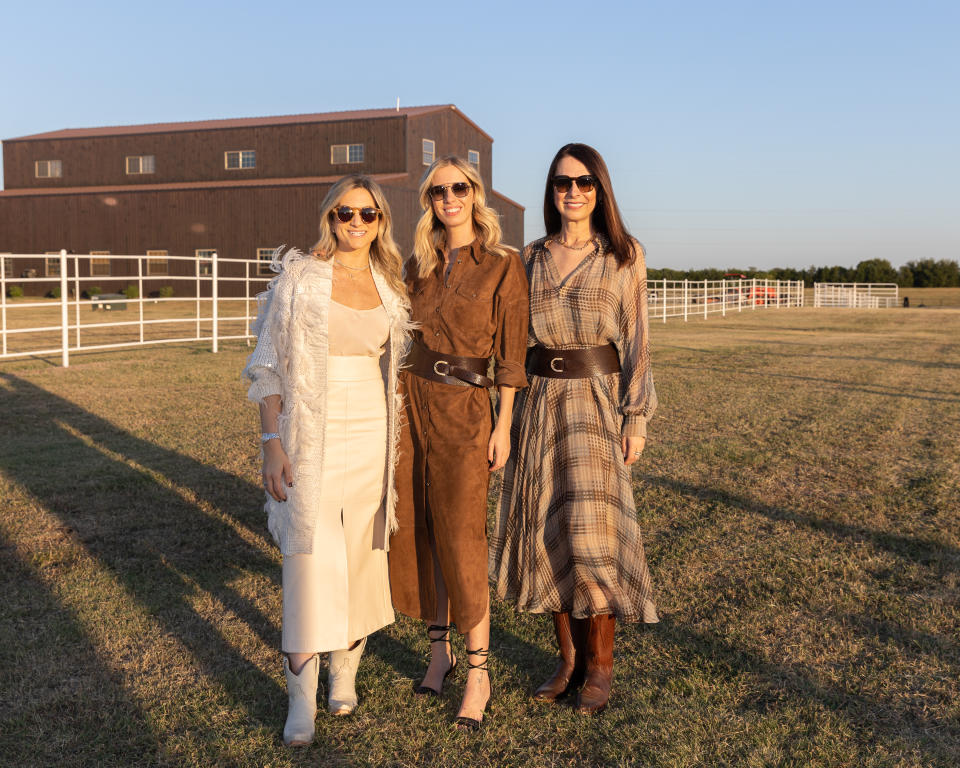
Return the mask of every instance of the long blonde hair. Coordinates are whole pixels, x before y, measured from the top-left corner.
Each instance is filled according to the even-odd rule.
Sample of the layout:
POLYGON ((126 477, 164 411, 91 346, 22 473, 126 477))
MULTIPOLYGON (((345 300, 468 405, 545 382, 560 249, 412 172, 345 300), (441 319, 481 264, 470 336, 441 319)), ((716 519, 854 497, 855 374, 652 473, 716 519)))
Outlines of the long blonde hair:
POLYGON ((406 296, 406 289, 402 277, 402 259, 399 248, 392 237, 392 217, 390 209, 382 189, 373 179, 361 174, 352 174, 342 178, 333 185, 321 204, 321 215, 319 227, 320 238, 310 251, 315 257, 322 260, 329 260, 336 251, 338 245, 331 222, 334 209, 343 196, 350 190, 360 188, 369 192, 381 214, 379 218, 377 235, 370 247, 370 259, 383 275, 391 287, 401 296, 406 296))
POLYGON ((502 257, 508 256, 510 249, 501 243, 502 231, 496 211, 486 205, 485 191, 481 177, 475 168, 461 158, 452 155, 435 160, 426 171, 419 186, 419 201, 423 211, 415 230, 413 259, 418 277, 422 279, 428 277, 441 262, 438 252, 446 250, 446 230, 435 214, 429 192, 435 172, 444 167, 454 167, 466 177, 473 188, 474 198, 472 217, 475 234, 483 251, 502 257))

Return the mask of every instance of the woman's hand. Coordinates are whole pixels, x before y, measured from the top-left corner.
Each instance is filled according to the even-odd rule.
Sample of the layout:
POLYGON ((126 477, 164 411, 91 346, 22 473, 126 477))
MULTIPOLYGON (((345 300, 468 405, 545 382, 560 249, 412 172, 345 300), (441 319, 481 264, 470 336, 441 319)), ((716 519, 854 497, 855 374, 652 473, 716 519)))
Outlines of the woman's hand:
POLYGON ((630 466, 638 460, 645 446, 645 437, 639 436, 628 436, 624 435, 621 439, 621 446, 625 465, 630 466))
POLYGON ((291 464, 285 452, 279 439, 272 439, 263 444, 263 465, 262 474, 264 488, 269 495, 277 501, 287 501, 286 487, 293 487, 293 476, 291 464))
POLYGON ((510 425, 509 418, 498 420, 497 425, 492 432, 488 445, 488 462, 490 463, 489 472, 500 470, 505 464, 510 454, 510 425))

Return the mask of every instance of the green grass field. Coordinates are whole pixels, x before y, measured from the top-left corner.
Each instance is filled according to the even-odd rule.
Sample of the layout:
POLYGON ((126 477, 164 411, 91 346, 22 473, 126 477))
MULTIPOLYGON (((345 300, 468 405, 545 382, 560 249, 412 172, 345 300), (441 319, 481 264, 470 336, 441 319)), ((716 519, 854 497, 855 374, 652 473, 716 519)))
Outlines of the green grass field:
POLYGON ((422 624, 404 618, 371 638, 359 672, 360 710, 352 720, 319 716, 317 743, 292 753, 279 742, 286 702, 279 657, 279 556, 265 530, 258 479, 257 420, 239 375, 248 347, 234 343, 213 356, 207 347, 182 346, 73 355, 68 370, 42 359, 0 363, 0 528, 4 598, 0 603, 0 764, 15 766, 328 766, 332 765, 677 766, 957 766, 960 758, 960 311, 771 310, 652 327, 660 408, 650 427, 650 444, 635 472, 637 502, 663 622, 649 631, 621 625, 617 633, 614 693, 608 711, 593 719, 531 701, 528 694, 554 667, 552 631, 545 617, 520 615, 498 602, 493 604, 493 710, 482 733, 472 736, 451 729, 464 678, 458 673, 441 702, 420 702, 412 694, 428 652, 422 624))

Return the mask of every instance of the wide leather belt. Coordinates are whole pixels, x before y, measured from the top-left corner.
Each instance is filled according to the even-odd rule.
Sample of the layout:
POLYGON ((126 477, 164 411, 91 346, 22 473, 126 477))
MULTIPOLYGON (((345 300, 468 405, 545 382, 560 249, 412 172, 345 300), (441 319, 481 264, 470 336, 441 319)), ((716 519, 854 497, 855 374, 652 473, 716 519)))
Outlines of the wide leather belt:
POLYGON ((529 374, 544 377, 569 379, 574 378, 585 378, 616 373, 621 370, 619 358, 616 348, 613 343, 589 348, 558 350, 537 345, 528 350, 526 367, 529 374))
POLYGON ((485 358, 476 358, 437 353, 418 342, 414 342, 407 358, 408 369, 414 374, 425 379, 453 385, 464 386, 490 387, 494 384, 486 375, 489 361, 485 358))

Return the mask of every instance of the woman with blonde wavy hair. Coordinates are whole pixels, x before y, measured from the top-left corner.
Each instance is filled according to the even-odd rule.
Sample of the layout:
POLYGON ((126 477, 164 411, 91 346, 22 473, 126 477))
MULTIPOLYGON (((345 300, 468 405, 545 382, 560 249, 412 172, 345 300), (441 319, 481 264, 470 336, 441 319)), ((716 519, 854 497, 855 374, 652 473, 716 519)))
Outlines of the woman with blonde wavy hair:
POLYGON ((400 376, 406 416, 397 471, 397 531, 392 538, 389 562, 393 603, 404 614, 427 621, 432 659, 416 693, 440 696, 444 680, 455 670, 458 661, 449 641, 452 623, 466 636, 467 680, 456 722, 460 728, 479 729, 491 694, 487 663, 489 644, 486 519, 489 473, 503 467, 509 453, 510 414, 516 389, 526 386, 524 363, 528 319, 526 278, 519 254, 503 245, 497 213, 486 205, 484 185, 475 169, 458 157, 444 157, 428 167, 419 188, 423 213, 416 228, 414 256, 406 263, 406 283, 411 302, 411 318, 418 324, 406 369, 400 376), (499 395, 499 413, 494 422, 488 390, 496 385, 499 395), (493 381, 486 375, 493 357, 493 381))
POLYGON ((379 186, 367 177, 353 174, 335 183, 321 205, 320 238, 309 255, 295 250, 274 254, 276 276, 263 296, 255 331, 259 339, 244 372, 252 382, 248 395, 260 408, 268 528, 283 552, 282 579, 283 595, 282 652, 290 706, 282 738, 290 746, 309 744, 313 740, 320 652, 329 652, 328 709, 334 715, 352 714, 357 705, 355 674, 368 635, 395 620, 389 593, 387 551, 390 533, 396 528, 394 477, 400 417, 398 372, 409 342, 409 303, 401 276, 401 257, 391 235, 390 209, 379 186))

